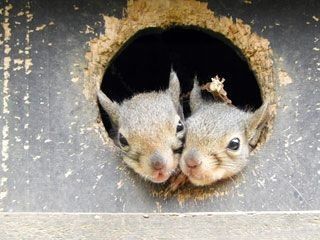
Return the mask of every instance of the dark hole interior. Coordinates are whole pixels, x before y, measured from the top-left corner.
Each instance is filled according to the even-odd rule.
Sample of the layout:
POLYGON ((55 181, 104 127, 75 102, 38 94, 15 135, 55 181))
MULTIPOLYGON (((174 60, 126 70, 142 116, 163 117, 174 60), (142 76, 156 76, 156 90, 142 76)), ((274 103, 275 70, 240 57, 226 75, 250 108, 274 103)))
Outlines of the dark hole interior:
MULTIPOLYGON (((155 90, 166 89, 168 84, 171 65, 178 74, 183 94, 192 90, 194 77, 196 74, 201 84, 210 81, 211 77, 218 76, 226 79, 225 83, 225 89, 234 105, 241 109, 257 109, 262 103, 260 89, 254 75, 249 66, 247 61, 238 48, 233 45, 231 41, 225 38, 221 34, 195 27, 179 27, 177 26, 166 29, 156 28, 149 28, 141 31, 134 35, 122 48, 111 61, 105 72, 101 86, 101 90, 111 99, 120 102, 138 93, 155 90)), ((101 110, 102 115, 102 119, 107 130, 111 127, 107 115, 101 110)), ((187 101, 184 101, 184 109, 187 116, 189 111, 187 101)))

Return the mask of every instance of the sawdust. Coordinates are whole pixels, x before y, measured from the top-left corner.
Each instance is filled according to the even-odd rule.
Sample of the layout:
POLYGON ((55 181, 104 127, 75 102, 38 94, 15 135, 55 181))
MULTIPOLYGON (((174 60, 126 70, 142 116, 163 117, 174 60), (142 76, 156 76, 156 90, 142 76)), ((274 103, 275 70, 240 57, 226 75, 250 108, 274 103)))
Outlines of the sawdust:
POLYGON ((33 66, 32 59, 31 58, 27 58, 26 60, 25 58, 25 66, 24 64, 26 75, 27 75, 31 73, 31 67, 33 66))
POLYGON ((3 40, 5 44, 4 45, 3 68, 3 77, 1 86, 2 88, 2 117, 3 123, 2 130, 1 153, 1 166, 0 170, 1 174, 0 197, 0 211, 4 211, 3 205, 3 201, 6 197, 8 192, 7 189, 7 178, 6 173, 9 169, 7 163, 9 159, 9 138, 10 136, 9 121, 8 117, 10 113, 9 106, 10 93, 9 91, 10 69, 12 60, 9 55, 11 48, 9 44, 11 37, 11 29, 9 21, 10 16, 10 12, 13 8, 12 4, 7 4, 4 10, 4 16, 2 25, 4 32, 4 36, 3 40))
MULTIPOLYGON (((134 1, 130 0, 124 12, 124 17, 120 19, 114 17, 104 16, 105 24, 105 33, 89 42, 89 50, 86 54, 87 66, 85 70, 84 94, 89 101, 96 102, 96 93, 100 86, 105 70, 111 60, 128 40, 138 32, 143 29, 154 28, 166 29, 172 26, 195 26, 199 28, 222 34, 225 38, 230 40, 242 53, 246 57, 249 64, 256 77, 258 83, 260 87, 263 100, 270 102, 273 107, 273 114, 267 124, 257 145, 257 149, 265 142, 271 131, 276 109, 276 96, 275 92, 276 84, 273 68, 272 51, 268 40, 261 37, 251 31, 251 27, 243 22, 241 19, 233 19, 230 17, 218 17, 212 10, 208 9, 207 3, 201 2, 194 0, 138 0, 134 1)), ((200 188, 188 187, 180 189, 170 196, 176 196, 180 203, 186 199, 191 198, 201 200, 205 199, 210 196, 224 196, 228 191, 218 191, 215 185, 207 188, 200 188)), ((111 142, 107 135, 99 116, 98 117, 98 131, 108 145, 112 146, 111 142)), ((165 190, 152 191, 154 195, 166 197, 165 190)), ((97 107, 97 115, 100 114, 97 107)))
POLYGON ((7 22, 3 22, 2 25, 4 32, 4 37, 5 35, 4 40, 4 41, 8 41, 10 39, 11 35, 11 28, 9 27, 9 23, 7 22))
POLYGON ((292 83, 293 82, 291 77, 289 76, 287 72, 281 69, 280 69, 278 74, 279 78, 279 82, 280 86, 285 86, 292 83))
POLYGON ((94 30, 91 26, 87 25, 86 26, 85 34, 89 34, 90 33, 94 34, 94 30))
POLYGON ((24 60, 22 59, 14 59, 14 64, 20 65, 23 64, 24 60))
POLYGON ((71 79, 72 83, 73 81, 74 83, 79 81, 79 77, 72 77, 71 79))
POLYGON ((11 47, 7 45, 5 49, 4 48, 4 52, 7 56, 11 51, 11 47))
POLYGON ((41 31, 48 25, 45 24, 43 24, 41 25, 37 27, 36 27, 35 31, 41 31))

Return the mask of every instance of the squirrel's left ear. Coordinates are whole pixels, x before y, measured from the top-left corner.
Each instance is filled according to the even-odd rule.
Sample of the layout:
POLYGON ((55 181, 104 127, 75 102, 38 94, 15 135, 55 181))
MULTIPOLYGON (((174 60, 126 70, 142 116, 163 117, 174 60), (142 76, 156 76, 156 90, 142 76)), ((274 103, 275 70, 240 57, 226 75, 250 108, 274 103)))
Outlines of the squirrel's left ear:
POLYGON ((177 109, 179 109, 180 105, 180 84, 179 80, 175 71, 171 69, 169 82, 169 86, 168 91, 170 94, 176 108, 177 109))
POLYGON ((269 103, 267 100, 261 107, 252 114, 251 115, 248 120, 246 126, 246 135, 250 146, 254 148, 260 138, 261 133, 267 122, 270 118, 271 114, 269 108, 269 103))

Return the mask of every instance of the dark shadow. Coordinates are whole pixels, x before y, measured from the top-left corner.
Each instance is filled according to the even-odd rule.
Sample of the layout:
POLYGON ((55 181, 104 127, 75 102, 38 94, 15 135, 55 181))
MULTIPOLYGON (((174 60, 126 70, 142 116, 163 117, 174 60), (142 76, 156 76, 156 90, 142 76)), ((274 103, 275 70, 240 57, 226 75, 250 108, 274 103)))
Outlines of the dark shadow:
MULTIPOLYGON (((151 28, 140 31, 131 38, 116 55, 109 64, 105 72, 101 86, 102 91, 106 93, 111 99, 119 102, 132 96, 137 93, 155 90, 166 89, 168 85, 169 75, 170 69, 172 64, 178 75, 182 88, 183 93, 189 92, 192 88, 194 76, 197 75, 200 83, 208 82, 213 77, 217 75, 222 78, 226 78, 225 87, 229 97, 238 108, 245 109, 249 108, 254 110, 261 106, 262 101, 259 87, 253 72, 239 49, 234 46, 231 41, 225 38, 220 34, 195 27, 177 27, 167 29, 151 28)), ((111 129, 106 115, 102 115, 102 119, 107 129, 111 129)), ((185 111, 188 111, 187 104, 184 104, 185 111)))

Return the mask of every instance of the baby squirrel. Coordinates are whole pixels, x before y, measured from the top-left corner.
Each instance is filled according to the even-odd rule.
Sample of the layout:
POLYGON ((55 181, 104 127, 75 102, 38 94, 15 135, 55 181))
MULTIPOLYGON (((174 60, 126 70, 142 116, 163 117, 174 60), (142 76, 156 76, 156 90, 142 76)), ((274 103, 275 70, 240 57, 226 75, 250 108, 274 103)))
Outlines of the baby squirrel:
POLYGON ((269 115, 268 107, 268 103, 264 103, 260 108, 253 113, 242 111, 235 107, 222 103, 217 103, 203 100, 201 94, 201 90, 198 83, 196 79, 190 95, 190 100, 191 116, 187 119, 186 124, 187 132, 185 142, 185 146, 179 164, 182 171, 189 179, 192 184, 199 186, 208 185, 220 180, 233 176, 242 170, 247 164, 251 144, 255 144, 269 115))
POLYGON ((166 181, 177 168, 185 134, 183 111, 180 104, 180 84, 176 73, 171 69, 169 84, 169 88, 165 91, 141 93, 134 96, 130 99, 124 100, 121 104, 111 101, 100 89, 97 94, 100 104, 109 116, 111 121, 117 130, 117 136, 115 140, 116 145, 122 150, 124 161, 136 172, 144 178, 156 183, 161 183, 166 181))

